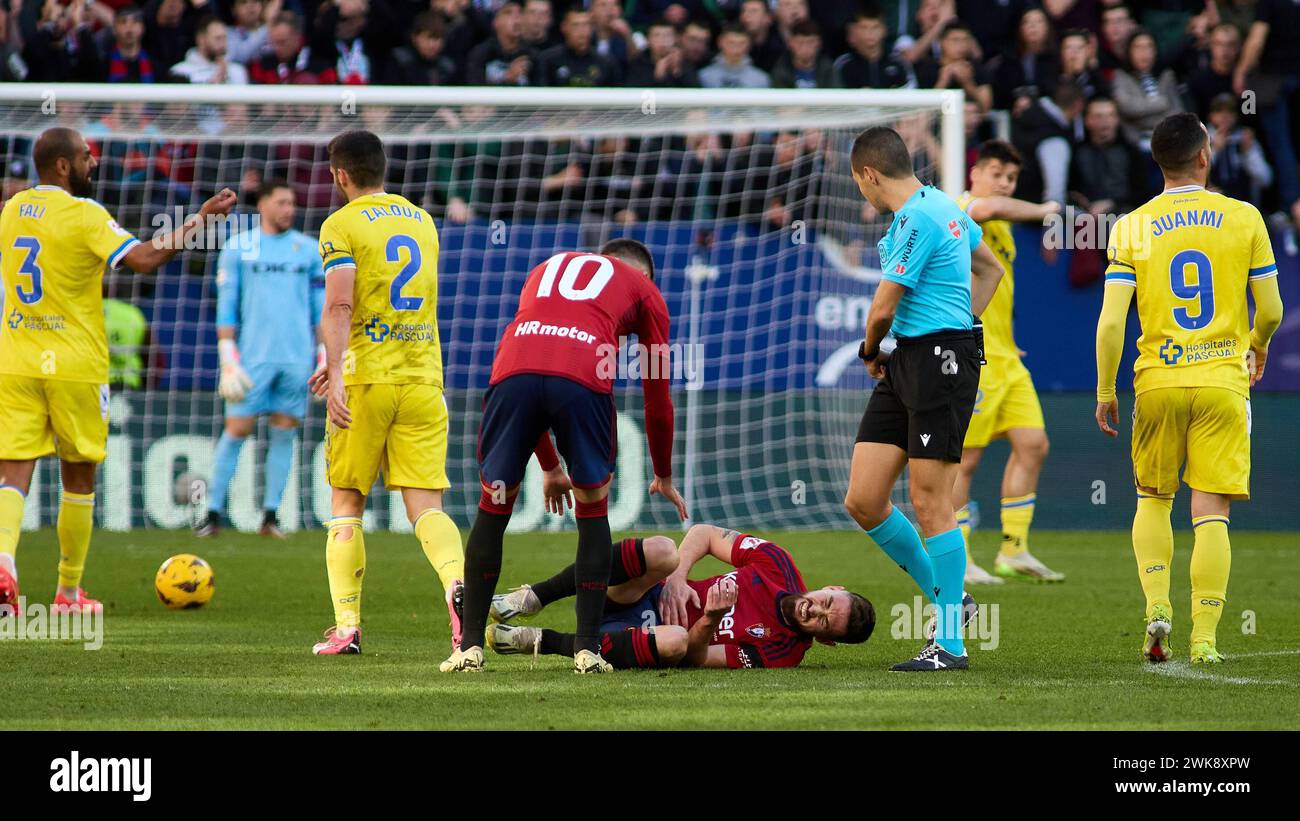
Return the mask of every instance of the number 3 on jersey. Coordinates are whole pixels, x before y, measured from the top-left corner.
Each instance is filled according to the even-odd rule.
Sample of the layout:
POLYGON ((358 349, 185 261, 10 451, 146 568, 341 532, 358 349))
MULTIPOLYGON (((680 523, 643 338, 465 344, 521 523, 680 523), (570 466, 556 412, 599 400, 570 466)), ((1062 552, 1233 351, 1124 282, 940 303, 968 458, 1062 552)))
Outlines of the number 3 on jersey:
POLYGON ((418 244, 414 238, 408 235, 393 235, 386 244, 386 260, 391 263, 401 263, 401 251, 404 247, 408 252, 408 260, 395 277, 390 286, 390 304, 395 311, 409 311, 418 310, 423 304, 423 297, 402 295, 401 290, 414 275, 421 269, 422 255, 418 244))
POLYGON ((1199 250, 1185 249, 1174 255, 1170 267, 1170 285, 1173 293, 1178 299, 1198 301, 1198 312, 1193 316, 1186 307, 1173 308, 1173 316, 1178 325, 1185 330, 1193 331, 1205 328, 1213 320, 1215 309, 1212 265, 1207 255, 1199 250), (1195 282, 1188 284, 1186 271, 1189 266, 1195 268, 1195 282))
POLYGON ((33 237, 25 236, 15 237, 13 247, 17 250, 25 250, 26 254, 21 263, 18 271, 18 275, 29 277, 29 288, 20 283, 16 287, 16 294, 19 300, 24 304, 30 305, 40 301, 43 297, 43 273, 36 260, 41 249, 39 240, 33 237))

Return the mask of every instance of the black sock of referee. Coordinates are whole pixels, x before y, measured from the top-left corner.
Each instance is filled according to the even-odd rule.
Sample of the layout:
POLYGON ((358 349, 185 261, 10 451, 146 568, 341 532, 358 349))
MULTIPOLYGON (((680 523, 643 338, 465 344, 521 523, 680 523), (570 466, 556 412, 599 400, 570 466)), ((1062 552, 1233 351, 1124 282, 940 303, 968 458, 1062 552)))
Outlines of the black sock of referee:
POLYGON ((492 512, 479 507, 465 551, 465 567, 462 635, 461 648, 485 647, 484 634, 491 602, 502 565, 503 539, 510 516, 507 506, 504 513, 492 512))
MULTIPOLYGON (((627 539, 613 542, 611 546, 611 562, 608 586, 613 587, 644 575, 646 570, 643 539, 627 539)), ((576 595, 575 568, 572 564, 562 569, 552 577, 532 585, 531 589, 543 606, 549 605, 555 601, 576 595)))
POLYGON ((607 498, 588 504, 577 500, 575 506, 578 534, 578 547, 574 567, 576 630, 575 652, 585 649, 600 653, 600 636, 599 629, 603 614, 611 567, 611 537, 607 513, 607 498))

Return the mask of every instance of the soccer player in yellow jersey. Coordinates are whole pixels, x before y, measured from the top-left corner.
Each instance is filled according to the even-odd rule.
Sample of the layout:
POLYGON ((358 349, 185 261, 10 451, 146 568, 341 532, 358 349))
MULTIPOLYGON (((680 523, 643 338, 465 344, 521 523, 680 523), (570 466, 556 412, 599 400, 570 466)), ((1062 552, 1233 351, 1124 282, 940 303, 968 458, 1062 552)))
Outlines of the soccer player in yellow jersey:
POLYGON ((965 584, 1001 583, 1004 576, 1055 582, 1064 580, 1064 575, 1047 567, 1028 551, 1028 535, 1036 503, 1037 483, 1049 446, 1040 403, 1031 378, 1013 336, 1014 265, 1016 249, 1010 227, 1012 221, 1039 222, 1060 210, 1057 202, 1038 204, 1012 198, 1023 162, 1018 149, 1003 140, 991 140, 983 143, 971 172, 971 190, 958 199, 958 204, 983 228, 983 239, 1004 268, 1004 275, 982 317, 986 364, 981 370, 977 399, 963 446, 962 459, 952 498, 958 509, 957 519, 968 549, 965 584), (1001 482, 1001 511, 1002 543, 991 575, 970 557, 971 515, 969 505, 971 483, 988 443, 1006 437, 1011 449, 1001 482))
POLYGON ((408 516, 425 553, 440 578, 451 618, 453 652, 460 639, 464 561, 460 532, 442 508, 443 491, 450 487, 445 471, 448 413, 443 394, 442 361, 437 322, 438 233, 430 214, 398 195, 383 192, 387 161, 381 139, 367 131, 349 131, 335 137, 328 146, 331 174, 346 203, 323 222, 319 238, 326 283, 325 305, 320 326, 326 350, 326 365, 312 377, 312 390, 327 400, 326 457, 327 477, 332 490, 332 517, 328 525, 326 559, 336 623, 312 649, 318 655, 360 653, 361 592, 366 563, 362 519, 367 495, 382 470, 387 489, 401 491, 408 516))
POLYGON ((1154 130, 1150 151, 1163 172, 1165 191, 1117 222, 1110 237, 1105 293, 1096 339, 1098 379, 1096 421, 1103 433, 1115 437, 1119 416, 1115 385, 1128 309, 1135 294, 1141 330, 1134 379, 1132 462, 1138 499, 1132 534, 1141 585, 1145 593, 1147 629, 1142 656, 1155 663, 1171 658, 1167 640, 1173 623, 1169 594, 1173 541, 1170 512, 1180 473, 1192 490, 1191 620, 1190 655, 1192 663, 1220 662, 1215 633, 1225 602, 1231 557, 1228 531, 1230 500, 1248 498, 1250 457, 1250 389, 1263 374, 1270 338, 1283 319, 1276 265, 1264 223, 1254 205, 1205 191, 1212 153, 1204 127, 1192 113, 1168 116, 1154 130), (1254 328, 1250 326, 1246 292, 1249 287, 1256 304, 1254 328))
POLYGON ((106 270, 123 264, 140 273, 152 272, 184 247, 186 235, 210 217, 226 215, 238 200, 228 188, 203 204, 199 214, 172 232, 143 243, 119 226, 101 204, 90 198, 95 161, 83 136, 70 128, 52 128, 40 134, 33 151, 40 184, 9 199, 0 215, 0 277, 3 281, 5 313, 0 329, 0 605, 19 606, 15 557, 27 494, 38 458, 56 453, 61 462, 62 494, 57 522, 60 557, 54 606, 60 609, 97 610, 101 604, 86 596, 80 585, 93 527, 95 473, 105 456, 108 428, 108 346, 103 317, 102 280, 106 270))

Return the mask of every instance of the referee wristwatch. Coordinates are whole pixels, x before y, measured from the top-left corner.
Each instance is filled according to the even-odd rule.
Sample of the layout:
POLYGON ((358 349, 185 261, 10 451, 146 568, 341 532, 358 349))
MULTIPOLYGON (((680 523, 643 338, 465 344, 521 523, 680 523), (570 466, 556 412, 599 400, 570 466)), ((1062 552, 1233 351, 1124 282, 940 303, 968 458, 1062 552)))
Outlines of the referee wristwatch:
POLYGON ((869 363, 877 358, 880 353, 880 346, 878 344, 868 352, 865 338, 860 344, 858 351, 858 357, 865 363, 869 363))

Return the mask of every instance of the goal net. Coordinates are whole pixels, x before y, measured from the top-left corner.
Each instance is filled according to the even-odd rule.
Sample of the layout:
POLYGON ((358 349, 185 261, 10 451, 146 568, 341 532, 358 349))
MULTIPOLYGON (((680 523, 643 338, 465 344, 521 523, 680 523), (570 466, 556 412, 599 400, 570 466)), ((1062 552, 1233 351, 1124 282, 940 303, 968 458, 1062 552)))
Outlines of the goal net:
MULTIPOLYGON (((640 239, 652 249, 672 319, 673 396, 678 420, 673 469, 695 520, 748 528, 840 528, 852 524, 841 508, 856 429, 871 383, 855 354, 879 275, 876 245, 889 221, 866 206, 849 176, 846 152, 856 134, 869 125, 892 125, 906 138, 920 178, 956 194, 964 174, 960 94, 931 91, 800 91, 421 89, 335 87, 75 86, 0 86, 0 134, 7 167, 31 156, 32 141, 44 128, 62 124, 81 130, 98 159, 93 196, 141 239, 177 223, 223 186, 240 191, 242 204, 229 233, 248 227, 256 212, 251 193, 263 179, 286 178, 297 196, 296 227, 312 236, 339 201, 328 169, 326 142, 339 131, 364 127, 382 136, 390 159, 386 188, 431 211, 441 234, 439 316, 450 415, 448 512, 464 527, 477 503, 476 432, 496 342, 513 314, 526 273, 557 251, 594 248, 616 235, 640 239)), ((140 309, 149 339, 114 339, 114 348, 137 370, 113 375, 109 458, 100 474, 98 524, 109 529, 188 526, 199 511, 224 413, 217 391, 215 243, 235 241, 230 234, 185 252, 152 278, 115 270, 106 277, 105 296, 140 309)), ((615 530, 679 528, 670 505, 645 493, 651 476, 634 351, 620 357, 618 459, 609 515, 615 530)), ((324 406, 311 404, 280 517, 286 529, 318 526, 330 514, 322 442, 324 406)), ((264 419, 243 452, 229 495, 228 517, 237 528, 258 526, 266 435, 264 419)), ((543 511, 534 461, 511 523, 513 531, 563 528, 566 521, 543 511)), ((58 472, 44 464, 27 509, 27 527, 53 523, 58 472)), ((370 528, 408 529, 399 497, 376 488, 366 512, 370 528)))

